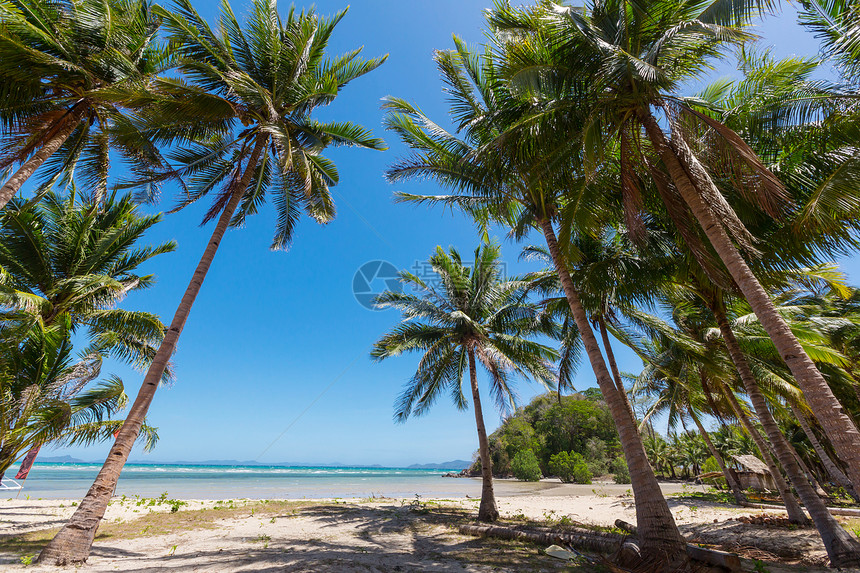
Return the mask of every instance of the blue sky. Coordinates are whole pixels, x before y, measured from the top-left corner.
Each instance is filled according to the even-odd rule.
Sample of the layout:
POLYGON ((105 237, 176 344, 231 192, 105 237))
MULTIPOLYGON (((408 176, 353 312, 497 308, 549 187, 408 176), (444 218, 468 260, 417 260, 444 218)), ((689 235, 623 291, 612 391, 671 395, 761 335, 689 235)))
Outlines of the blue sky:
MULTIPOLYGON (((323 117, 356 121, 386 138, 392 150, 383 153, 361 150, 335 150, 329 155, 340 168, 341 184, 334 189, 339 211, 336 221, 324 227, 306 220, 300 225, 290 252, 269 251, 274 224, 270 209, 251 219, 246 227, 228 232, 181 338, 175 359, 176 383, 157 392, 148 421, 159 428, 161 440, 153 453, 133 452, 131 458, 158 461, 228 459, 324 464, 328 463, 397 465, 471 458, 477 443, 472 412, 459 411, 441 399, 430 414, 398 425, 392 421, 394 400, 416 365, 418 357, 403 357, 375 365, 368 356, 371 344, 400 318, 395 311, 367 311, 352 296, 355 270, 368 261, 385 260, 403 269, 427 258, 437 245, 456 247, 470 253, 479 242, 472 225, 462 217, 445 212, 393 204, 393 191, 434 192, 432 184, 388 185, 381 172, 405 150, 381 128, 380 98, 391 94, 417 102, 430 116, 444 123, 447 109, 432 57, 433 49, 452 47, 452 32, 473 43, 482 41, 483 10, 492 3, 488 0, 432 1, 363 0, 353 5, 334 35, 330 48, 332 55, 364 45, 367 57, 390 53, 389 61, 374 73, 349 85, 323 117)), ((205 203, 166 217, 148 236, 150 241, 178 240, 178 251, 153 260, 145 270, 159 275, 156 287, 128 297, 125 307, 157 312, 168 323, 212 229, 199 227, 205 203)), ((815 54, 818 42, 795 25, 793 11, 763 22, 760 31, 777 56, 815 54)), ((45 455, 69 454, 87 460, 103 460, 109 446, 52 450, 45 455)), ((115 363, 104 368, 122 375, 133 397, 143 376, 115 363)), ((516 261, 520 248, 499 236, 511 272, 528 270, 516 261)), ((642 364, 630 353, 616 347, 622 369, 637 372, 642 364)), ((328 15, 344 7, 343 1, 317 1, 317 11, 328 15)), ((539 392, 536 385, 523 382, 517 387, 523 404, 539 392)), ((578 389, 594 386, 593 376, 586 365, 575 380, 578 389)), ((485 416, 491 431, 501 422, 486 399, 485 416)), ((199 10, 213 20, 217 2, 197 2, 199 10)), ((731 64, 724 64, 713 76, 737 73, 731 64)), ((171 207, 171 189, 165 189, 162 210, 171 207)), ((236 0, 233 8, 241 16, 248 3, 236 0)), ((856 278, 858 267, 852 258, 845 267, 856 278)))

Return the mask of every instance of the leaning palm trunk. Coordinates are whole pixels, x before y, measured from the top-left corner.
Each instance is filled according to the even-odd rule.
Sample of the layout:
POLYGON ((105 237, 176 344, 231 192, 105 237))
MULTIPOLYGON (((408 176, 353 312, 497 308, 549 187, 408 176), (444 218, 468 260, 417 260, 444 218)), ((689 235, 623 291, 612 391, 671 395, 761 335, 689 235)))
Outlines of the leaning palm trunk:
POLYGON ((818 496, 825 500, 828 496, 827 492, 822 488, 815 475, 802 458, 796 448, 786 439, 784 435, 780 432, 786 445, 794 457, 801 470, 808 480, 818 496))
POLYGON ((479 510, 478 519, 487 522, 492 522, 500 518, 494 494, 492 464, 487 433, 484 422, 477 380, 476 365, 474 353, 474 349, 470 348, 468 352, 470 375, 470 379, 477 430, 479 441, 479 455, 481 460, 482 482, 482 492, 479 510))
POLYGON ((34 172, 62 146, 78 126, 83 118, 88 108, 83 100, 74 106, 48 130, 47 141, 28 159, 17 170, 6 182, 0 190, 0 209, 4 208, 34 172))
POLYGON ((793 403, 789 401, 789 405, 799 424, 810 441, 814 450, 821 461, 829 477, 838 485, 844 488, 855 500, 859 499, 856 491, 852 483, 842 471, 835 463, 824 448, 813 431, 804 413, 793 403))
POLYGON ((712 456, 714 457, 723 474, 736 502, 740 505, 744 505, 748 501, 734 475, 726 465, 721 455, 714 445, 705 429, 698 418, 688 405, 688 411, 705 443, 712 456))
POLYGON ((772 416, 745 357, 742 352, 729 323, 721 307, 715 304, 713 308, 721 333, 730 355, 739 373, 745 389, 772 445, 779 461, 785 470, 812 519, 823 541, 832 565, 836 567, 848 567, 860 565, 860 542, 849 534, 833 517, 822 500, 805 477, 792 452, 789 445, 772 416))
POLYGON ((253 175, 265 144, 265 138, 259 137, 242 177, 235 186, 193 275, 161 344, 149 368, 137 397, 94 483, 73 515, 61 530, 41 552, 37 561, 62 565, 83 562, 87 559, 98 528, 118 481, 124 465, 139 434, 143 421, 198 294, 223 237, 253 175))
POLYGON ((731 389, 726 388, 725 395, 734 413, 754 442, 760 453, 763 461, 767 466, 770 474, 784 503, 790 522, 798 524, 808 524, 809 521, 782 475, 774 459, 772 449, 753 424, 736 399, 731 389))
POLYGON ((637 517, 638 535, 643 556, 647 559, 674 560, 685 552, 685 543, 678 530, 646 455, 635 421, 620 394, 602 356, 598 343, 561 254, 551 221, 544 217, 540 222, 554 265, 587 353, 598 384, 617 428, 631 478, 637 517))
MULTIPOLYGON (((860 483, 860 432, 845 412, 825 380, 776 309, 772 301, 730 239, 724 227, 718 220, 697 189, 678 154, 667 140, 653 115, 647 110, 641 110, 640 117, 649 139, 665 165, 677 189, 693 213, 720 258, 723 262, 798 383, 813 412, 820 421, 841 459, 846 463, 851 483, 860 483)), ((707 181, 707 185, 713 185, 713 181, 707 181)))

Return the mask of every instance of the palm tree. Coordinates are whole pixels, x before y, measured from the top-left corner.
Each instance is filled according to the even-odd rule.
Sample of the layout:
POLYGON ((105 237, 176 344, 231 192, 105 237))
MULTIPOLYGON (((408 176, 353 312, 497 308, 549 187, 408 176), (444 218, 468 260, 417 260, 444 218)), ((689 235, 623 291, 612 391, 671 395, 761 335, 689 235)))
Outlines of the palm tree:
POLYGON ((860 7, 852 2, 825 0, 806 0, 801 3, 799 16, 801 23, 811 29, 822 41, 822 50, 837 67, 845 79, 853 83, 855 88, 860 86, 860 7))
POLYGON ((443 391, 449 393, 458 409, 467 409, 468 403, 462 389, 464 373, 468 369, 478 437, 482 476, 482 493, 478 516, 479 520, 493 522, 499 517, 493 490, 492 462, 479 391, 477 369, 478 362, 490 376, 492 396, 500 410, 508 412, 516 407, 510 384, 511 375, 530 377, 549 387, 556 379, 550 363, 559 357, 555 350, 529 339, 534 336, 551 332, 539 318, 537 307, 524 301, 527 282, 514 279, 505 281, 500 263, 500 248, 493 243, 475 249, 473 267, 466 266, 458 252, 452 248, 448 254, 440 246, 428 262, 435 276, 423 278, 407 272, 400 273, 400 282, 418 293, 386 291, 377 298, 379 308, 395 308, 403 313, 403 321, 376 343, 371 354, 377 361, 409 352, 423 352, 418 370, 406 386, 395 407, 395 419, 403 423, 411 414, 425 414, 443 391))
POLYGON ((170 64, 169 52, 155 40, 160 20, 154 13, 149 0, 10 0, 0 4, 0 122, 4 130, 0 145, 0 171, 18 167, 0 188, 0 208, 5 206, 35 172, 44 166, 46 181, 56 181, 64 172, 69 182, 73 173, 78 172, 79 183, 86 183, 96 201, 106 193, 110 148, 117 150, 135 165, 162 162, 157 149, 134 127, 130 111, 126 106, 128 95, 143 89, 170 64))
MULTIPOLYGON (((117 197, 115 193, 105 197, 98 209, 76 203, 74 194, 66 199, 49 190, 38 203, 30 205, 17 198, 3 211, 0 237, 0 301, 8 309, 3 318, 16 322, 16 329, 26 338, 33 327, 48 328, 69 322, 72 332, 86 330, 90 343, 85 354, 93 358, 108 355, 128 362, 138 369, 147 368, 166 329, 157 316, 147 312, 118 309, 115 305, 131 292, 151 286, 155 282, 152 275, 137 275, 137 267, 155 256, 172 251, 176 245, 171 241, 157 246, 135 247, 143 235, 161 219, 161 215, 141 216, 130 196, 117 197)), ((31 456, 35 457, 42 444, 32 445, 31 456)), ((73 395, 65 392, 67 399, 73 395)))
POLYGON ((491 15, 491 24, 505 32, 506 74, 531 97, 547 103, 535 121, 545 122, 548 115, 557 121, 575 105, 581 112, 572 131, 578 134, 586 123, 583 154, 597 164, 607 148, 620 148, 621 184, 633 220, 645 204, 638 185, 637 163, 654 178, 660 199, 699 259, 710 257, 690 228, 691 219, 701 230, 772 339, 817 416, 821 419, 841 458, 848 464, 851 481, 860 480, 860 432, 841 407, 824 379, 789 328, 735 243, 753 257, 757 252, 751 235, 714 180, 730 180, 734 193, 769 216, 778 218, 791 208, 783 183, 767 168, 743 138, 719 120, 698 111, 676 95, 680 86, 699 77, 709 66, 709 60, 753 38, 745 29, 750 17, 758 12, 760 2, 737 3, 727 0, 682 4, 666 0, 651 0, 634 4, 624 0, 593 0, 581 9, 549 3, 535 10, 515 9, 499 2, 491 15), (715 148, 710 159, 693 148, 702 138, 715 148), (666 135, 652 109, 662 109, 672 137, 666 135), (567 82, 567 97, 559 98, 558 84, 567 82), (695 137, 705 131, 708 138, 695 137), (667 178, 657 161, 668 171, 667 178))
POLYGON ((523 107, 498 74, 497 65, 491 53, 475 55, 457 39, 456 50, 435 53, 452 102, 451 113, 460 134, 450 134, 410 103, 390 97, 385 104, 390 113, 385 124, 399 136, 414 153, 388 170, 388 180, 397 181, 420 177, 431 178, 454 193, 446 196, 423 196, 399 194, 400 200, 454 206, 473 216, 483 226, 493 219, 510 226, 515 237, 520 238, 536 227, 542 232, 568 304, 599 386, 618 429, 636 500, 638 535, 644 559, 669 560, 685 555, 685 545, 647 458, 632 414, 608 368, 578 292, 568 269, 568 245, 560 245, 554 227, 560 221, 565 234, 584 234, 602 225, 596 214, 603 213, 604 189, 599 183, 585 186, 582 167, 562 160, 570 138, 565 134, 550 135, 551 129, 536 128, 530 133, 514 133, 509 129, 517 123, 517 111, 523 107), (565 191, 573 189, 580 193, 566 197, 565 191))
MULTIPOLYGON (((797 493, 813 520, 827 550, 832 563, 836 565, 860 562, 860 543, 846 532, 831 515, 799 465, 794 451, 782 433, 772 414, 746 353, 742 349, 728 318, 724 296, 719 289, 706 288, 699 286, 698 291, 714 315, 723 342, 740 379, 744 389, 762 426, 779 463, 785 470, 797 493), (708 292, 715 293, 709 299, 708 292)), ((758 438, 758 430, 748 425, 749 432, 754 439, 758 438)), ((767 456, 764 444, 759 444, 763 456, 767 456)), ((743 419, 737 405, 732 403, 738 416, 743 419)), ((727 393, 729 399, 733 401, 733 392, 729 389, 727 393)), ((802 522, 808 521, 803 515, 802 522)))
MULTIPOLYGON (((86 350, 86 355, 74 359, 69 321, 66 317, 57 324, 47 327, 40 323, 31 326, 26 337, 20 341, 15 334, 16 327, 5 321, 2 330, 4 338, 0 347, 0 480, 11 464, 27 449, 37 449, 46 444, 86 445, 110 439, 123 421, 109 419, 112 415, 123 409, 127 402, 122 380, 114 376, 95 386, 88 385, 98 378, 104 352, 86 350)), ((145 424, 140 438, 145 438, 147 451, 157 442, 156 430, 145 424)))
POLYGON ((844 473, 837 465, 822 445, 812 428, 804 408, 799 404, 788 402, 794 418, 801 428, 808 439, 825 470, 835 484, 843 488, 856 500, 860 500, 860 497, 853 485, 844 473))
POLYGON ((278 218, 274 247, 283 249, 289 244, 302 210, 323 224, 335 216, 329 188, 339 182, 335 165, 321 154, 328 146, 339 145, 383 149, 383 143, 352 123, 321 123, 312 118, 315 110, 332 102, 346 83, 375 69, 384 59, 362 61, 357 50, 330 62, 324 55, 328 41, 343 12, 328 20, 312 12, 292 12, 282 21, 275 1, 255 0, 245 28, 238 23, 228 3, 223 4, 218 32, 213 31, 187 0, 176 2, 176 13, 158 9, 177 49, 179 68, 190 83, 162 81, 160 94, 151 94, 146 128, 156 141, 181 142, 185 138, 199 138, 178 149, 174 157, 184 166, 174 172, 190 176, 183 205, 201 197, 218 187, 220 191, 205 219, 218 219, 215 228, 144 379, 142 387, 95 482, 67 524, 43 550, 38 560, 57 564, 85 562, 98 527, 195 300, 228 227, 241 223, 258 209, 271 189, 274 195, 278 218))

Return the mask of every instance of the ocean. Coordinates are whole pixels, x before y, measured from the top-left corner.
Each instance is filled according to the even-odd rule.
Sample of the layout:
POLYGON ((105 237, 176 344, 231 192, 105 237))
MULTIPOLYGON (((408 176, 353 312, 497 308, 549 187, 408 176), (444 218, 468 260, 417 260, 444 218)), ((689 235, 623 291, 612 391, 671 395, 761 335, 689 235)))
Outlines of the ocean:
MULTIPOLYGON (((477 478, 460 478, 442 477, 446 472, 457 470, 349 467, 219 466, 156 464, 126 464, 117 487, 116 495, 156 497, 166 492, 171 499, 274 499, 394 497, 413 497, 417 494, 424 498, 481 496, 481 481, 477 478)), ((101 464, 43 463, 35 462, 22 491, 0 491, 0 498, 19 497, 54 499, 75 499, 83 497, 100 469, 101 464)), ((498 494, 511 495, 531 493, 542 488, 542 484, 503 481, 495 483, 498 494)), ((14 476, 17 470, 14 466, 6 475, 14 476)))

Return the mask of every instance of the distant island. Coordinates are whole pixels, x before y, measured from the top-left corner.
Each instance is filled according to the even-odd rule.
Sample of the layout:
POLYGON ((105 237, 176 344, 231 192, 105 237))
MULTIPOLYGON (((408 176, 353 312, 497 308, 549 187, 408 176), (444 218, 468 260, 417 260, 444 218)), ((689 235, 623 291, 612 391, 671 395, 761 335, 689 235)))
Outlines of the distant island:
POLYGON ((413 464, 407 467, 407 469, 437 469, 460 470, 468 468, 472 465, 472 461, 460 460, 454 460, 449 462, 430 464, 413 464))

